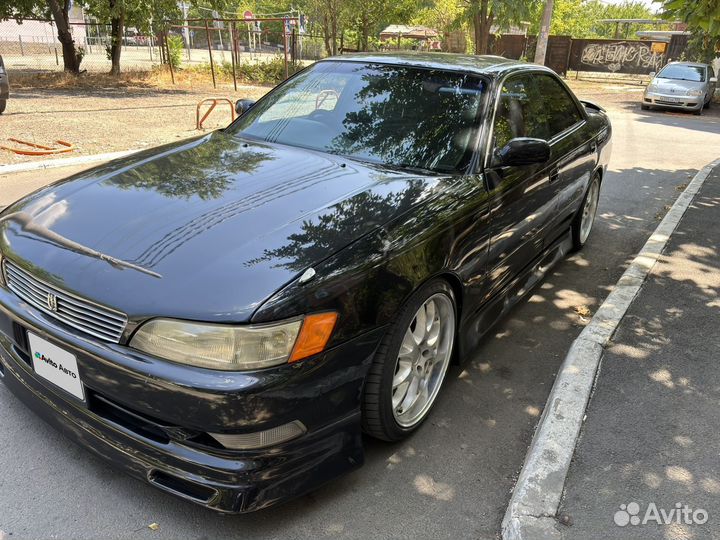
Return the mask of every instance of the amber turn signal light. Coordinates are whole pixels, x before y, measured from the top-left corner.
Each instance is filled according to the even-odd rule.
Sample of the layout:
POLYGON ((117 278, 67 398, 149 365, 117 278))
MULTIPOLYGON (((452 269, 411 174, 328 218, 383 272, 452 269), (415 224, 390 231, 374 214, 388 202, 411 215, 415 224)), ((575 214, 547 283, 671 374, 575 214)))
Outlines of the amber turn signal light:
POLYGON ((337 320, 337 313, 331 312, 316 314, 306 316, 291 355, 288 361, 290 363, 295 362, 321 352, 325 347, 331 335, 337 320))

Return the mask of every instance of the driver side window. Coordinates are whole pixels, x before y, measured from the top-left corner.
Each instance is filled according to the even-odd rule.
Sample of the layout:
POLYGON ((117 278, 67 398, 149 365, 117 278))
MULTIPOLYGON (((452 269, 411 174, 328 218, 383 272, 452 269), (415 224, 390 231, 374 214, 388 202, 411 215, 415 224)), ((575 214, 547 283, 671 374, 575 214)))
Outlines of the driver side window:
POLYGON ((528 73, 509 77, 502 86, 495 116, 493 132, 494 147, 497 151, 502 148, 511 140, 518 137, 528 137, 546 140, 551 138, 545 118, 541 110, 543 102, 542 98, 539 94, 535 78, 538 74, 528 73))

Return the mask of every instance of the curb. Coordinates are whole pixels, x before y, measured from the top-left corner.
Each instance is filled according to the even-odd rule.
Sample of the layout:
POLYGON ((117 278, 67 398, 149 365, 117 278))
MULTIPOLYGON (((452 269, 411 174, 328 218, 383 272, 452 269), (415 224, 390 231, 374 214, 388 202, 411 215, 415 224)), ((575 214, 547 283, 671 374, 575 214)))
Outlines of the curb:
POLYGON ((720 158, 700 170, 676 201, 617 283, 589 323, 573 343, 559 371, 539 422, 514 489, 502 523, 502 539, 510 540, 559 539, 561 535, 556 519, 566 479, 595 379, 601 357, 608 343, 651 270, 661 255, 684 214, 711 171, 720 165, 720 158))
POLYGON ((4 174, 42 169, 71 166, 106 161, 127 156, 140 151, 140 149, 82 156, 70 158, 63 158, 41 161, 4 165, 0 165, 0 175, 4 174))

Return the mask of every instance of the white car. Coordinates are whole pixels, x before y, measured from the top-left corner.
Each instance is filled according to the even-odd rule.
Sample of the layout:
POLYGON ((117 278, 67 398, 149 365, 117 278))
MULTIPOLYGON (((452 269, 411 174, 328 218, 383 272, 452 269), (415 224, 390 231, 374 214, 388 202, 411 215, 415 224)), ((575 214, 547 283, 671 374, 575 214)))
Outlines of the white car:
POLYGON ((645 111, 654 106, 666 108, 689 110, 699 115, 703 108, 709 107, 717 85, 717 79, 712 67, 706 64, 683 62, 673 62, 666 65, 657 75, 653 74, 653 78, 645 90, 641 107, 645 111))

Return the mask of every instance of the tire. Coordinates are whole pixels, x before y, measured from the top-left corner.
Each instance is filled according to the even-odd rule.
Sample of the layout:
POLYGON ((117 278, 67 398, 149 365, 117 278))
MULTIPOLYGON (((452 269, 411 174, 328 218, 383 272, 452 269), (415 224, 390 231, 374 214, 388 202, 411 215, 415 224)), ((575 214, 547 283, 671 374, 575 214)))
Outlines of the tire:
POLYGON ((695 110, 693 110, 693 114, 697 116, 703 115, 702 114, 702 112, 704 107, 700 107, 699 109, 695 110))
POLYGON ((704 106, 705 109, 709 109, 711 108, 712 98, 713 97, 711 97, 704 106))
POLYGON ((420 426, 432 409, 440 390, 452 356, 456 330, 457 312, 456 303, 452 288, 443 279, 433 279, 418 289, 403 306, 382 340, 375 354, 364 385, 362 400, 362 428, 367 435, 386 441, 398 441, 408 436, 420 426), (430 323, 432 330, 438 323, 436 339, 432 342, 433 331, 420 330, 421 311, 426 322, 424 329, 430 323), (427 321, 431 302, 434 306, 432 313, 434 322, 427 321), (419 342, 421 336, 428 337, 419 342), (410 393, 414 387, 418 392, 410 393))
POLYGON ((7 103, 7 100, 0 100, 0 114, 1 114, 5 111, 7 103))
POLYGON ((578 251, 582 249, 586 243, 592 231, 593 225, 597 212, 600 188, 600 176, 596 173, 593 177, 584 197, 581 206, 572 223, 572 237, 573 251, 578 251), (589 228, 586 228, 586 219, 590 219, 589 228))
POLYGON ((650 106, 649 106, 645 104, 641 104, 641 110, 647 111, 650 110, 650 106))

